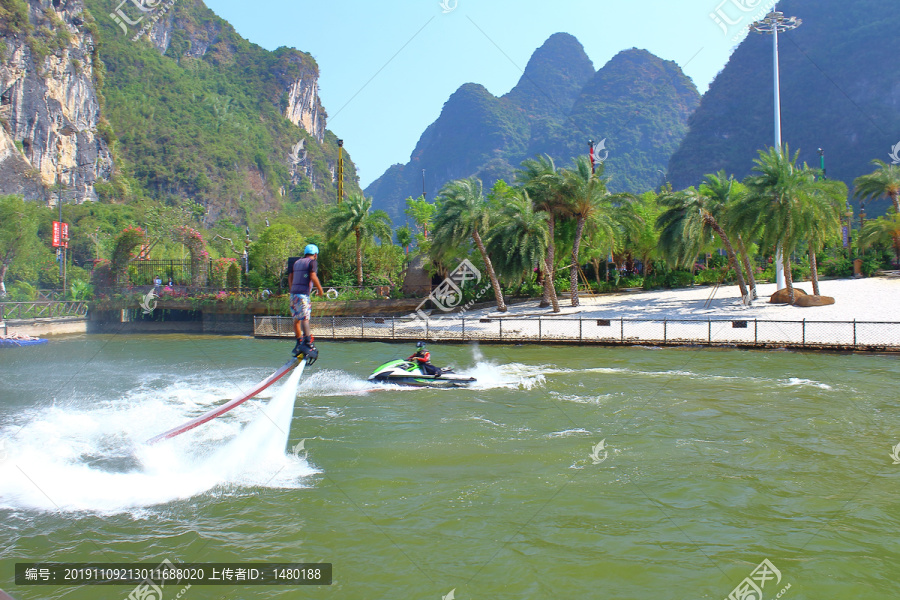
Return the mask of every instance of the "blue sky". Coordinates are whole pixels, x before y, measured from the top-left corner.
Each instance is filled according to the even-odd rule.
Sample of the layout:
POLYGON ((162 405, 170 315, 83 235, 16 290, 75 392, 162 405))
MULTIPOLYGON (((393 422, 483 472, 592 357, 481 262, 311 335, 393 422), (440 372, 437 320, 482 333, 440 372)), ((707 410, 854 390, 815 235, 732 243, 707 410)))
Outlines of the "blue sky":
POLYGON ((753 19, 771 9, 772 0, 557 0, 443 0, 443 7, 439 0, 315 0, 205 0, 208 6, 231 23, 242 36, 268 49, 287 45, 312 54, 320 65, 320 96, 329 115, 328 127, 342 139, 357 165, 364 188, 393 163, 406 163, 422 131, 438 117, 445 101, 462 83, 479 82, 495 95, 505 94, 516 84, 531 54, 553 33, 565 31, 579 39, 597 69, 621 50, 638 47, 679 64, 702 93, 723 66, 753 19), (720 27, 710 15, 716 13, 724 18, 720 27))

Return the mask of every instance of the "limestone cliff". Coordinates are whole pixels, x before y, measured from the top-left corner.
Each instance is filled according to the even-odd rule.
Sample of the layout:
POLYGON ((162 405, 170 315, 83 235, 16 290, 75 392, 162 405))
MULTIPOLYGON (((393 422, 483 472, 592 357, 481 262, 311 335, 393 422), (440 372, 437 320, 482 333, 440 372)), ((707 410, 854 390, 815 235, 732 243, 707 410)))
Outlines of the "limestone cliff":
POLYGON ((27 0, 27 14, 18 14, 0 23, 0 187, 2 194, 19 194, 31 199, 55 202, 58 194, 50 190, 58 181, 65 202, 81 202, 98 198, 93 185, 99 180, 107 180, 112 174, 113 164, 108 145, 99 135, 101 112, 95 85, 94 69, 96 53, 89 15, 85 15, 82 0, 27 0))
MULTIPOLYGON (((219 42, 228 39, 234 30, 225 22, 213 19, 199 22, 194 18, 195 12, 183 10, 165 10, 163 5, 160 17, 151 25, 145 27, 144 33, 161 54, 201 59, 219 42)), ((300 68, 300 72, 288 74, 288 69, 274 72, 279 94, 286 94, 286 104, 283 110, 283 116, 315 137, 320 143, 324 141, 326 126, 326 115, 318 94, 318 69, 307 61, 301 52, 285 49, 286 61, 300 68)), ((195 10, 207 10, 201 0, 194 0, 195 10)))

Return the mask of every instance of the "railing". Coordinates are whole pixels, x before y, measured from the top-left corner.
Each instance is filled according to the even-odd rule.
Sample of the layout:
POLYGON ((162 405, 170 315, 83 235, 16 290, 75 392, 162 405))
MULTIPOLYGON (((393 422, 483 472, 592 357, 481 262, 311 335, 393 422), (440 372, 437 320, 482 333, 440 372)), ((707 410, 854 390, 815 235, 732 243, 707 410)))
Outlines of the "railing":
MULTIPOLYGON (((550 318, 433 318, 424 320, 408 317, 314 317, 311 322, 313 334, 320 339, 349 340, 419 340, 504 342, 579 343, 618 345, 693 345, 771 348, 815 348, 900 351, 900 322, 854 321, 850 322, 814 321, 644 319, 550 318)), ((254 335, 258 337, 294 337, 291 317, 256 316, 254 320, 254 335)))
POLYGON ((53 318, 79 317, 86 317, 88 310, 88 303, 81 301, 67 301, 65 302, 20 302, 0 303, 0 320, 27 320, 53 318))

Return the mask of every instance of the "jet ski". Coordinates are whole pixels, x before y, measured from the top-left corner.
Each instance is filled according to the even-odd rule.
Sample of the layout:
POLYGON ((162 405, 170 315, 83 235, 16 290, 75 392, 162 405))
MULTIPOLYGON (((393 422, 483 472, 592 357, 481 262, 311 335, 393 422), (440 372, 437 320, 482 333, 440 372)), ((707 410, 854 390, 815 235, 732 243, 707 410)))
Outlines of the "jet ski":
POLYGON ((368 377, 369 381, 390 383, 418 387, 447 388, 455 388, 466 387, 476 382, 475 378, 455 374, 452 369, 448 368, 441 369, 440 375, 426 375, 416 363, 405 360, 394 360, 380 366, 368 377))

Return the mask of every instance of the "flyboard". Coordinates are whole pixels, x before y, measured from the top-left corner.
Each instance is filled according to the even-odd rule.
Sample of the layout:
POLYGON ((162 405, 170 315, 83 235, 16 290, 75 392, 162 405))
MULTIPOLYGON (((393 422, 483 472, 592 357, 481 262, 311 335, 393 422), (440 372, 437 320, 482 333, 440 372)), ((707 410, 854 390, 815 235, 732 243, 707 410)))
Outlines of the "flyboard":
POLYGON ((301 375, 306 362, 302 356, 290 360, 271 375, 247 392, 238 397, 199 416, 181 425, 147 440, 147 445, 152 445, 164 440, 177 436, 201 425, 229 411, 265 390, 299 365, 301 370, 301 375))

